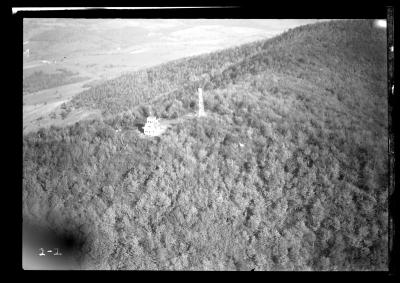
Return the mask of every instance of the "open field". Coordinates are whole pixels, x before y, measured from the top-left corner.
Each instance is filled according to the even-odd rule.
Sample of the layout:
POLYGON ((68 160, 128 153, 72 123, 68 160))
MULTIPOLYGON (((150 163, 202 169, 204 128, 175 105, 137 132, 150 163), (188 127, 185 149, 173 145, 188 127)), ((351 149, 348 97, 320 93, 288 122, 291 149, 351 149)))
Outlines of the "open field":
POLYGON ((26 133, 44 127, 55 125, 60 126, 69 124, 77 121, 81 118, 87 117, 96 112, 97 111, 86 111, 87 113, 81 109, 78 111, 70 111, 68 119, 64 119, 60 118, 61 112, 60 106, 64 103, 69 101, 73 96, 85 89, 83 85, 94 80, 92 79, 87 81, 66 85, 59 87, 40 91, 23 96, 23 132, 26 133))

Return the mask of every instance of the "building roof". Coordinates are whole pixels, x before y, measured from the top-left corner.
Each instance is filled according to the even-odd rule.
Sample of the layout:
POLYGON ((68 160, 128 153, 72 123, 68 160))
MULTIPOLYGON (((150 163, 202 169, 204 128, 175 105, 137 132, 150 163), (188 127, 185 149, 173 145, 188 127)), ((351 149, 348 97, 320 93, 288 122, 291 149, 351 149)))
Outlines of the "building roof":
POLYGON ((157 118, 154 116, 151 116, 147 117, 147 119, 148 123, 150 121, 157 121, 157 118))

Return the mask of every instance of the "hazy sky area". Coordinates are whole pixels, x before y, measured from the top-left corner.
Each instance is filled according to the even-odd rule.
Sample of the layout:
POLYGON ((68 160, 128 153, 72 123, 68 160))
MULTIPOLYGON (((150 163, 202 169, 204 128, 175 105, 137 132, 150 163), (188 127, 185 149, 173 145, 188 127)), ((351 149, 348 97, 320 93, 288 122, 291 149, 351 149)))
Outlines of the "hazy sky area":
POLYGON ((24 19, 24 50, 30 47, 31 61, 35 58, 45 60, 64 55, 72 55, 78 51, 84 52, 86 55, 115 54, 121 53, 135 55, 143 55, 150 54, 154 57, 161 56, 159 60, 172 59, 199 54, 274 36, 296 26, 313 23, 319 20, 299 20, 291 19, 287 20, 243 19, 24 19))

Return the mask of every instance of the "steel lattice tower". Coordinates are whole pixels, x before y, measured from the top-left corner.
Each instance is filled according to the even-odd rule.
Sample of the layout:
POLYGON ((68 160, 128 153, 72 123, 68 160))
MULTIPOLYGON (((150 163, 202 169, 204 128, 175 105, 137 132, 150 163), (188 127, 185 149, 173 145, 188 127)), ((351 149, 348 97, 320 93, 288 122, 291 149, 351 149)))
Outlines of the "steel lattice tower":
POLYGON ((202 88, 198 88, 199 104, 199 109, 198 116, 200 117, 205 116, 204 105, 203 99, 202 88))

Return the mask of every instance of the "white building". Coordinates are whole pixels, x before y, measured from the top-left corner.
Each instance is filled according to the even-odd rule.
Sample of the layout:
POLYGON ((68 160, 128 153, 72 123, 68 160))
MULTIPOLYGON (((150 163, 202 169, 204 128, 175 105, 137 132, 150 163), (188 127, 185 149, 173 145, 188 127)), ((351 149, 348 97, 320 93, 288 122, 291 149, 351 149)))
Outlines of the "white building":
POLYGON ((153 136, 157 136, 161 134, 162 132, 162 128, 159 122, 156 117, 153 116, 149 116, 143 129, 145 135, 153 136))

